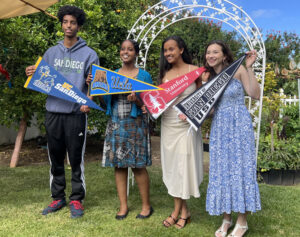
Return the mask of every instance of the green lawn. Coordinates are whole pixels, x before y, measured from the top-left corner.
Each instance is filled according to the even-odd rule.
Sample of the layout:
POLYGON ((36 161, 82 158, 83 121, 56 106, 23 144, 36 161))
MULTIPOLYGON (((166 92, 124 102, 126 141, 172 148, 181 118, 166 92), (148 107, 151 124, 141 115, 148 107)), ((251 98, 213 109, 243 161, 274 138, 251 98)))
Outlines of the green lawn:
MULTIPOLYGON (((0 236, 130 236, 213 236, 215 231, 221 222, 221 217, 210 217, 205 211, 205 198, 207 183, 207 174, 204 182, 200 187, 202 195, 200 199, 193 198, 188 202, 192 216, 192 222, 183 229, 167 228, 162 226, 162 220, 170 214, 173 206, 173 202, 162 182, 160 167, 153 167, 149 168, 151 183, 151 201, 155 211, 152 217, 146 220, 138 220, 134 218, 140 210, 141 203, 136 185, 130 189, 129 205, 130 211, 128 217, 121 222, 114 219, 118 206, 118 200, 115 188, 113 170, 108 168, 101 168, 97 162, 86 163, 85 169, 87 188, 87 196, 84 203, 85 209, 85 214, 83 218, 73 220, 69 216, 69 209, 65 208, 59 212, 45 216, 41 216, 41 210, 48 205, 50 200, 49 181, 49 166, 20 167, 13 169, 0 167, 0 236)), ((249 233, 245 236, 300 236, 300 185, 291 187, 273 186, 261 184, 260 187, 263 210, 248 217, 249 233)), ((70 169, 67 169, 68 185, 68 195, 70 188, 70 169)))

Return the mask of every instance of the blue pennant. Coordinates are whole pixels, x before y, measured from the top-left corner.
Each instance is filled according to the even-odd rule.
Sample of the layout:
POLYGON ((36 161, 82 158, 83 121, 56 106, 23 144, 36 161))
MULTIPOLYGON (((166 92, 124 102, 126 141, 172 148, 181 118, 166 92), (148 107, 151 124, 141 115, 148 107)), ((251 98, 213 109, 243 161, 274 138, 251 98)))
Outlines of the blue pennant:
POLYGON ((34 74, 28 78, 24 86, 26 88, 34 90, 43 93, 65 100, 77 103, 82 105, 86 105, 92 108, 97 109, 102 111, 104 110, 91 100, 83 93, 76 87, 71 83, 52 67, 45 62, 40 56, 38 60, 35 66, 36 66, 36 70, 34 74))
POLYGON ((90 95, 92 96, 110 94, 117 94, 124 93, 139 92, 157 90, 161 90, 161 88, 139 80, 125 76, 121 74, 99 66, 97 65, 92 65, 92 73, 93 79, 90 85, 90 95))

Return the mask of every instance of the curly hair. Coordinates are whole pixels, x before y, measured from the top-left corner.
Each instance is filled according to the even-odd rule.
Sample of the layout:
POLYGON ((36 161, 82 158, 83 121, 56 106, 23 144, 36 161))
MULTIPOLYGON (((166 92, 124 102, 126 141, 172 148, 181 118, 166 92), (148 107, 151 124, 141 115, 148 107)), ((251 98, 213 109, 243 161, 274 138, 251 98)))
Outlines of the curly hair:
POLYGON ((77 7, 69 5, 65 5, 60 8, 57 15, 58 15, 59 20, 61 23, 62 24, 64 16, 67 15, 71 15, 75 17, 79 26, 82 26, 84 23, 86 19, 85 12, 81 9, 77 7))

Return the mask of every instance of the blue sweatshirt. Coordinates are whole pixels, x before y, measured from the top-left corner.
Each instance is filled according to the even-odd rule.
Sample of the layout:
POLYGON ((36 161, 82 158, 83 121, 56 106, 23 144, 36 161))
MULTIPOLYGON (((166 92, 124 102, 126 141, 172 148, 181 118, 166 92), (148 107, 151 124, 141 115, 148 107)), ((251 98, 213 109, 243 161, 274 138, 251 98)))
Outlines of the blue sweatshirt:
MULTIPOLYGON (((77 42, 70 48, 66 48, 64 45, 64 41, 59 41, 58 44, 48 49, 44 55, 43 58, 48 64, 52 66, 69 81, 81 91, 87 95, 88 87, 85 82, 92 64, 96 64, 99 65, 99 60, 97 55, 95 51, 88 47, 83 39, 79 37, 77 42)), ((79 104, 63 100, 52 96, 48 96, 46 103, 46 110, 50 112, 63 113, 80 113, 80 105, 79 104)))

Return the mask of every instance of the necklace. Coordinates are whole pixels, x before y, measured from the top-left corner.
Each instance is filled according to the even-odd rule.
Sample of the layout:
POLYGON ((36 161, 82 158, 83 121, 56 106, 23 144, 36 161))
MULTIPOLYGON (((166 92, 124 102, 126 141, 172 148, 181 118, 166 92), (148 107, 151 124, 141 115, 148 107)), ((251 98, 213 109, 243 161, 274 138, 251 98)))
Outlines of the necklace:
POLYGON ((121 68, 119 71, 119 73, 125 75, 125 76, 133 78, 137 76, 139 72, 139 69, 135 67, 136 68, 134 68, 131 70, 125 70, 121 68))

